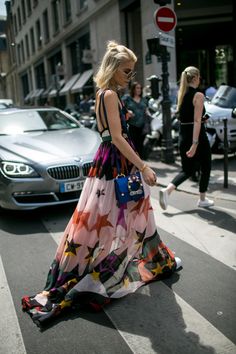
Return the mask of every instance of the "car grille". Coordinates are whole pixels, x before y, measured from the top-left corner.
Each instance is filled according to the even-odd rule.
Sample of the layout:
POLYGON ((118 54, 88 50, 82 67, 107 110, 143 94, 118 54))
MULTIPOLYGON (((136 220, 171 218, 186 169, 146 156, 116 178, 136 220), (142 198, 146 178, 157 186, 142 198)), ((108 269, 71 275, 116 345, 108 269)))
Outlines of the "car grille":
POLYGON ((59 166, 50 168, 47 170, 50 176, 55 179, 58 180, 71 179, 76 178, 80 176, 80 170, 79 166, 75 165, 68 165, 66 166, 59 166))
POLYGON ((83 176, 87 176, 92 165, 92 161, 91 163, 86 163, 82 166, 83 176))
MULTIPOLYGON (((47 171, 51 177, 57 180, 73 179, 76 178, 80 177, 80 167, 76 165, 69 165, 65 166, 50 167, 47 171)), ((92 166, 92 162, 88 163, 83 164, 82 169, 82 174, 85 178, 88 174, 91 166, 92 166)))

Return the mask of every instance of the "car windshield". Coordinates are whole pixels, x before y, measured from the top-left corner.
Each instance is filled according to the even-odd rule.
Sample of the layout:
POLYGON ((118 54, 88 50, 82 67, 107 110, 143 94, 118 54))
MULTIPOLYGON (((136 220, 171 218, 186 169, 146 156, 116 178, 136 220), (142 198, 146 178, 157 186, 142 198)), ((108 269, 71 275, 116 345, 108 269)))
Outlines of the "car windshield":
POLYGON ((236 88, 225 85, 221 85, 215 94, 211 101, 211 103, 223 108, 235 108, 236 106, 236 88))
POLYGON ((60 130, 65 129, 79 128, 80 124, 77 122, 67 114, 60 111, 54 110, 31 110, 27 111, 22 109, 22 111, 12 112, 6 114, 0 113, 0 134, 6 134, 8 135, 25 133, 29 132, 44 131, 60 130))

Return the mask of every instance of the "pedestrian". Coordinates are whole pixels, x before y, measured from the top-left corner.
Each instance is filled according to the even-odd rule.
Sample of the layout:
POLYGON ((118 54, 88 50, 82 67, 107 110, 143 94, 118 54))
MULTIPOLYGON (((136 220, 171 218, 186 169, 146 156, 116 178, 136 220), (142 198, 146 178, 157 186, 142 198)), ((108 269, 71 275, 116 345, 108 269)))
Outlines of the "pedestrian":
POLYGON ((146 123, 150 124, 149 116, 148 114, 147 99, 143 97, 142 85, 138 82, 131 83, 130 93, 131 94, 124 96, 123 100, 125 105, 129 112, 129 121, 128 119, 129 132, 131 139, 133 142, 135 147, 141 158, 143 157, 143 144, 145 137, 146 132, 144 131, 144 127, 147 131, 146 123))
POLYGON ((98 89, 96 95, 96 114, 98 126, 102 141, 93 161, 93 165, 86 180, 77 206, 66 228, 49 271, 45 288, 41 293, 33 296, 24 296, 22 300, 23 309, 29 313, 36 324, 41 326, 60 314, 62 310, 76 306, 88 306, 96 310, 100 309, 112 299, 117 299, 135 291, 141 286, 160 277, 172 274, 180 264, 180 259, 176 258, 169 248, 162 242, 157 232, 152 208, 150 202, 150 195, 149 186, 156 185, 156 173, 139 158, 130 139, 126 124, 126 110, 119 95, 119 89, 127 86, 133 75, 134 66, 137 59, 134 53, 128 48, 113 41, 109 41, 100 67, 94 79, 98 89), (136 202, 131 201, 121 206, 117 204, 115 194, 115 180, 118 174, 117 169, 118 163, 121 167, 121 173, 127 174, 136 169, 141 171, 145 193, 144 198, 136 202))
POLYGON ((204 122, 205 122, 204 115, 205 111, 204 104, 204 95, 198 89, 200 82, 200 73, 198 68, 191 66, 189 66, 181 73, 180 86, 178 93, 177 111, 180 122, 179 141, 179 149, 181 158, 182 170, 168 185, 167 187, 160 190, 159 195, 159 202, 161 207, 165 210, 167 209, 169 196, 178 186, 193 175, 196 170, 200 169, 199 187, 200 197, 197 203, 198 207, 209 207, 214 205, 213 201, 206 198, 206 192, 208 188, 211 168, 211 151, 209 142, 206 133, 204 122))
POLYGON ((89 95, 85 94, 79 105, 79 109, 81 113, 90 113, 91 103, 89 95))

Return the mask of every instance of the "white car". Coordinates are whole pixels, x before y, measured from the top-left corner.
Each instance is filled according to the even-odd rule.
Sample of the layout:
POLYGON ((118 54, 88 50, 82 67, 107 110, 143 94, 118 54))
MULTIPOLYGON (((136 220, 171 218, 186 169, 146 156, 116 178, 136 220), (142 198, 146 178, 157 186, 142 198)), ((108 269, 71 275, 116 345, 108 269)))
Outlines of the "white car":
POLYGON ((206 114, 209 118, 206 125, 208 137, 212 148, 212 152, 222 152, 224 148, 224 119, 226 119, 227 125, 227 135, 228 141, 229 151, 236 151, 236 88, 225 85, 221 85, 215 94, 211 101, 206 101, 205 104, 206 114))

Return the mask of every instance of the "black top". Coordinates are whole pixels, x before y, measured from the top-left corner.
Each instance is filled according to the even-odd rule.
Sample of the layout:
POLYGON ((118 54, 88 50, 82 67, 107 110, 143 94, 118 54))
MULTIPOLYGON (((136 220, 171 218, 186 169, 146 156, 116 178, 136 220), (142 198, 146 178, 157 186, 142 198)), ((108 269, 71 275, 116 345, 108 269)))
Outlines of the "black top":
MULTIPOLYGON (((179 110, 179 119, 181 123, 193 123, 194 121, 194 109, 193 100, 194 96, 199 90, 192 87, 189 87, 183 99, 181 106, 179 110)), ((203 115, 205 114, 205 109, 204 107, 202 116, 203 115)))

